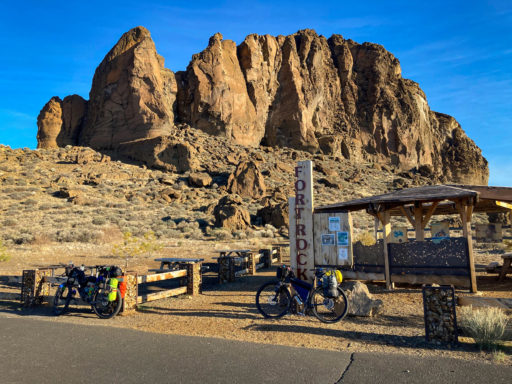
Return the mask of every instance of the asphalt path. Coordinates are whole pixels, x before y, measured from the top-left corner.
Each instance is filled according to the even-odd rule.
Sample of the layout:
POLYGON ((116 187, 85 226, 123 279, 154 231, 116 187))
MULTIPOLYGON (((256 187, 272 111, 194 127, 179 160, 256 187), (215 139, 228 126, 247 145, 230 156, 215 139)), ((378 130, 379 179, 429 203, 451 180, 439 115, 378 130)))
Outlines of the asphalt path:
POLYGON ((105 326, 88 326, 15 316, 1 315, 0 320, 0 383, 244 383, 437 383, 479 383, 491 381, 495 383, 512 383, 512 367, 502 366, 444 358, 422 358, 403 355, 338 352, 250 343, 212 338, 157 334, 105 326))

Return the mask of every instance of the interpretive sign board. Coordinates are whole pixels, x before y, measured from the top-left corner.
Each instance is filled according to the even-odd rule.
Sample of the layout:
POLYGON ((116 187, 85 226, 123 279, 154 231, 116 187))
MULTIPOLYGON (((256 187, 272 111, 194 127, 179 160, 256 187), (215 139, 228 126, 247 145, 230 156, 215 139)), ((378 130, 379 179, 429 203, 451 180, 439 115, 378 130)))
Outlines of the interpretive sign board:
POLYGON ((352 266, 353 262, 352 239, 352 226, 350 213, 346 212, 339 212, 335 213, 313 213, 314 242, 314 261, 315 265, 332 266, 352 266))

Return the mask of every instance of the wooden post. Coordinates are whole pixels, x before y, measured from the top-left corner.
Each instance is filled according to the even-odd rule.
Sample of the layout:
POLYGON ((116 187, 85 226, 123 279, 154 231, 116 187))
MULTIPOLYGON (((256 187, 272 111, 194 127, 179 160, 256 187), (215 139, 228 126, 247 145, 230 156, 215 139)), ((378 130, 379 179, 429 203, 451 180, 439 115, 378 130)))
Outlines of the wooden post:
POLYGON ((276 256, 278 260, 278 261, 276 262, 280 264, 283 263, 283 256, 282 247, 280 246, 274 246, 276 247, 272 247, 272 251, 276 250, 276 256))
POLYGON ((391 232, 390 215, 389 211, 385 211, 377 214, 382 224, 383 228, 383 245, 385 269, 386 288, 390 290, 394 288, 394 284, 391 281, 389 258, 388 243, 391 232))
POLYGON ((262 256, 265 269, 266 268, 271 268, 272 266, 272 257, 273 255, 271 250, 267 249, 260 249, 258 252, 264 256, 262 256))
POLYGON ((136 310, 137 305, 138 289, 138 278, 137 273, 133 272, 126 272, 124 276, 124 281, 126 284, 126 291, 125 296, 123 300, 123 312, 122 310, 123 315, 128 314, 136 310))
POLYGON ((247 252, 249 253, 246 253, 247 263, 248 274, 251 275, 255 275, 256 273, 256 259, 255 255, 251 252, 247 252))
POLYGON ((380 224, 379 219, 376 215, 374 219, 374 234, 375 240, 377 243, 378 239, 378 232, 379 226, 380 224))
POLYGON ((423 212, 422 204, 420 203, 415 203, 414 213, 415 217, 414 223, 415 222, 416 241, 424 241, 423 212))
POLYGON ((201 269, 202 263, 198 262, 196 263, 191 263, 187 264, 187 294, 194 296, 202 293, 202 282, 201 269))
POLYGON ((461 218, 462 222, 463 236, 467 239, 468 253, 468 258, 470 277, 470 291, 475 294, 477 291, 476 273, 475 271, 473 249, 472 237, 471 226, 471 218, 473 210, 473 205, 467 205, 461 202, 457 204, 461 218))

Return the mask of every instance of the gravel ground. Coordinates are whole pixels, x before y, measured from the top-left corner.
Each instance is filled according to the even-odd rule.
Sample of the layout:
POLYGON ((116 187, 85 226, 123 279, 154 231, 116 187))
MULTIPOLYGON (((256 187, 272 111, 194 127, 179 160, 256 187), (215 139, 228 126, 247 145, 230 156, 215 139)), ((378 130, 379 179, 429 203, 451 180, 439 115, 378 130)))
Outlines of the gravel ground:
MULTIPOLYGON (((384 302, 382 313, 373 318, 347 317, 337 324, 325 324, 310 316, 305 317, 290 315, 278 320, 266 320, 257 311, 254 303, 255 293, 260 285, 273 278, 275 271, 264 271, 255 276, 244 277, 231 284, 217 285, 207 284, 213 277, 211 272, 205 275, 206 285, 202 295, 194 297, 184 296, 160 300, 142 305, 139 311, 132 315, 120 316, 108 321, 98 319, 91 311, 84 307, 58 318, 51 316, 50 306, 30 309, 21 309, 17 303, 0 301, 0 312, 11 315, 34 316, 48 321, 71 322, 138 329, 149 332, 215 337, 264 343, 348 351, 368 352, 403 353, 421 356, 445 356, 512 365, 512 344, 506 345, 502 354, 480 352, 469 338, 462 338, 459 347, 445 347, 433 346, 424 342, 424 327, 421 288, 401 286, 388 293, 381 284, 368 284, 373 295, 384 302)), ((27 254, 21 260, 22 254, 15 255, 9 270, 1 270, 0 274, 15 274, 15 266, 23 261, 32 266, 70 260, 62 249, 51 256, 51 247, 37 256, 27 250, 31 255, 29 264, 27 254)), ((479 292, 483 296, 512 298, 512 277, 498 284, 495 278, 479 274, 479 292)), ((193 243, 167 248, 162 251, 167 256, 183 255, 194 244, 194 254, 210 260, 215 254, 212 249, 212 243, 193 243)), ((98 254, 98 249, 85 249, 82 244, 79 254, 91 264, 98 262, 114 264, 115 260, 99 257, 94 258, 91 254, 98 254)), ((155 267, 156 263, 147 258, 130 261, 141 273, 149 267, 155 267)), ((491 259, 498 260, 498 256, 478 250, 476 263, 482 265, 491 259)), ((240 247, 252 245, 247 243, 231 244, 240 247)), ((225 244, 216 244, 216 249, 225 248, 225 244)), ((467 295, 466 291, 458 291, 457 295, 467 295)), ((82 262, 79 257, 74 263, 82 262)))

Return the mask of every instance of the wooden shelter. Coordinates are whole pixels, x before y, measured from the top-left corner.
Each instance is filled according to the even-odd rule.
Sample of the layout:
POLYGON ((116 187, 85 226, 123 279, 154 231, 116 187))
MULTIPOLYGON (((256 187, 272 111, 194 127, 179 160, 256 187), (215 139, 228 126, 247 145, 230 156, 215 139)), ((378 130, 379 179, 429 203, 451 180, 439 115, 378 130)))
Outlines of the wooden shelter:
MULTIPOLYGON (((477 288, 473 254, 471 223, 473 212, 512 212, 512 188, 463 185, 434 185, 405 189, 388 193, 315 208, 315 213, 330 213, 359 211, 364 209, 369 214, 375 217, 376 226, 380 223, 383 228, 384 274, 388 290, 393 287, 392 274, 390 270, 389 242, 391 231, 390 217, 395 216, 401 216, 406 218, 415 230, 416 242, 425 242, 425 236, 424 231, 432 216, 456 214, 461 218, 468 273, 469 287, 472 292, 476 292, 477 288)), ((394 281, 409 281, 402 278, 394 281)), ((441 266, 437 268, 445 268, 441 266)))

